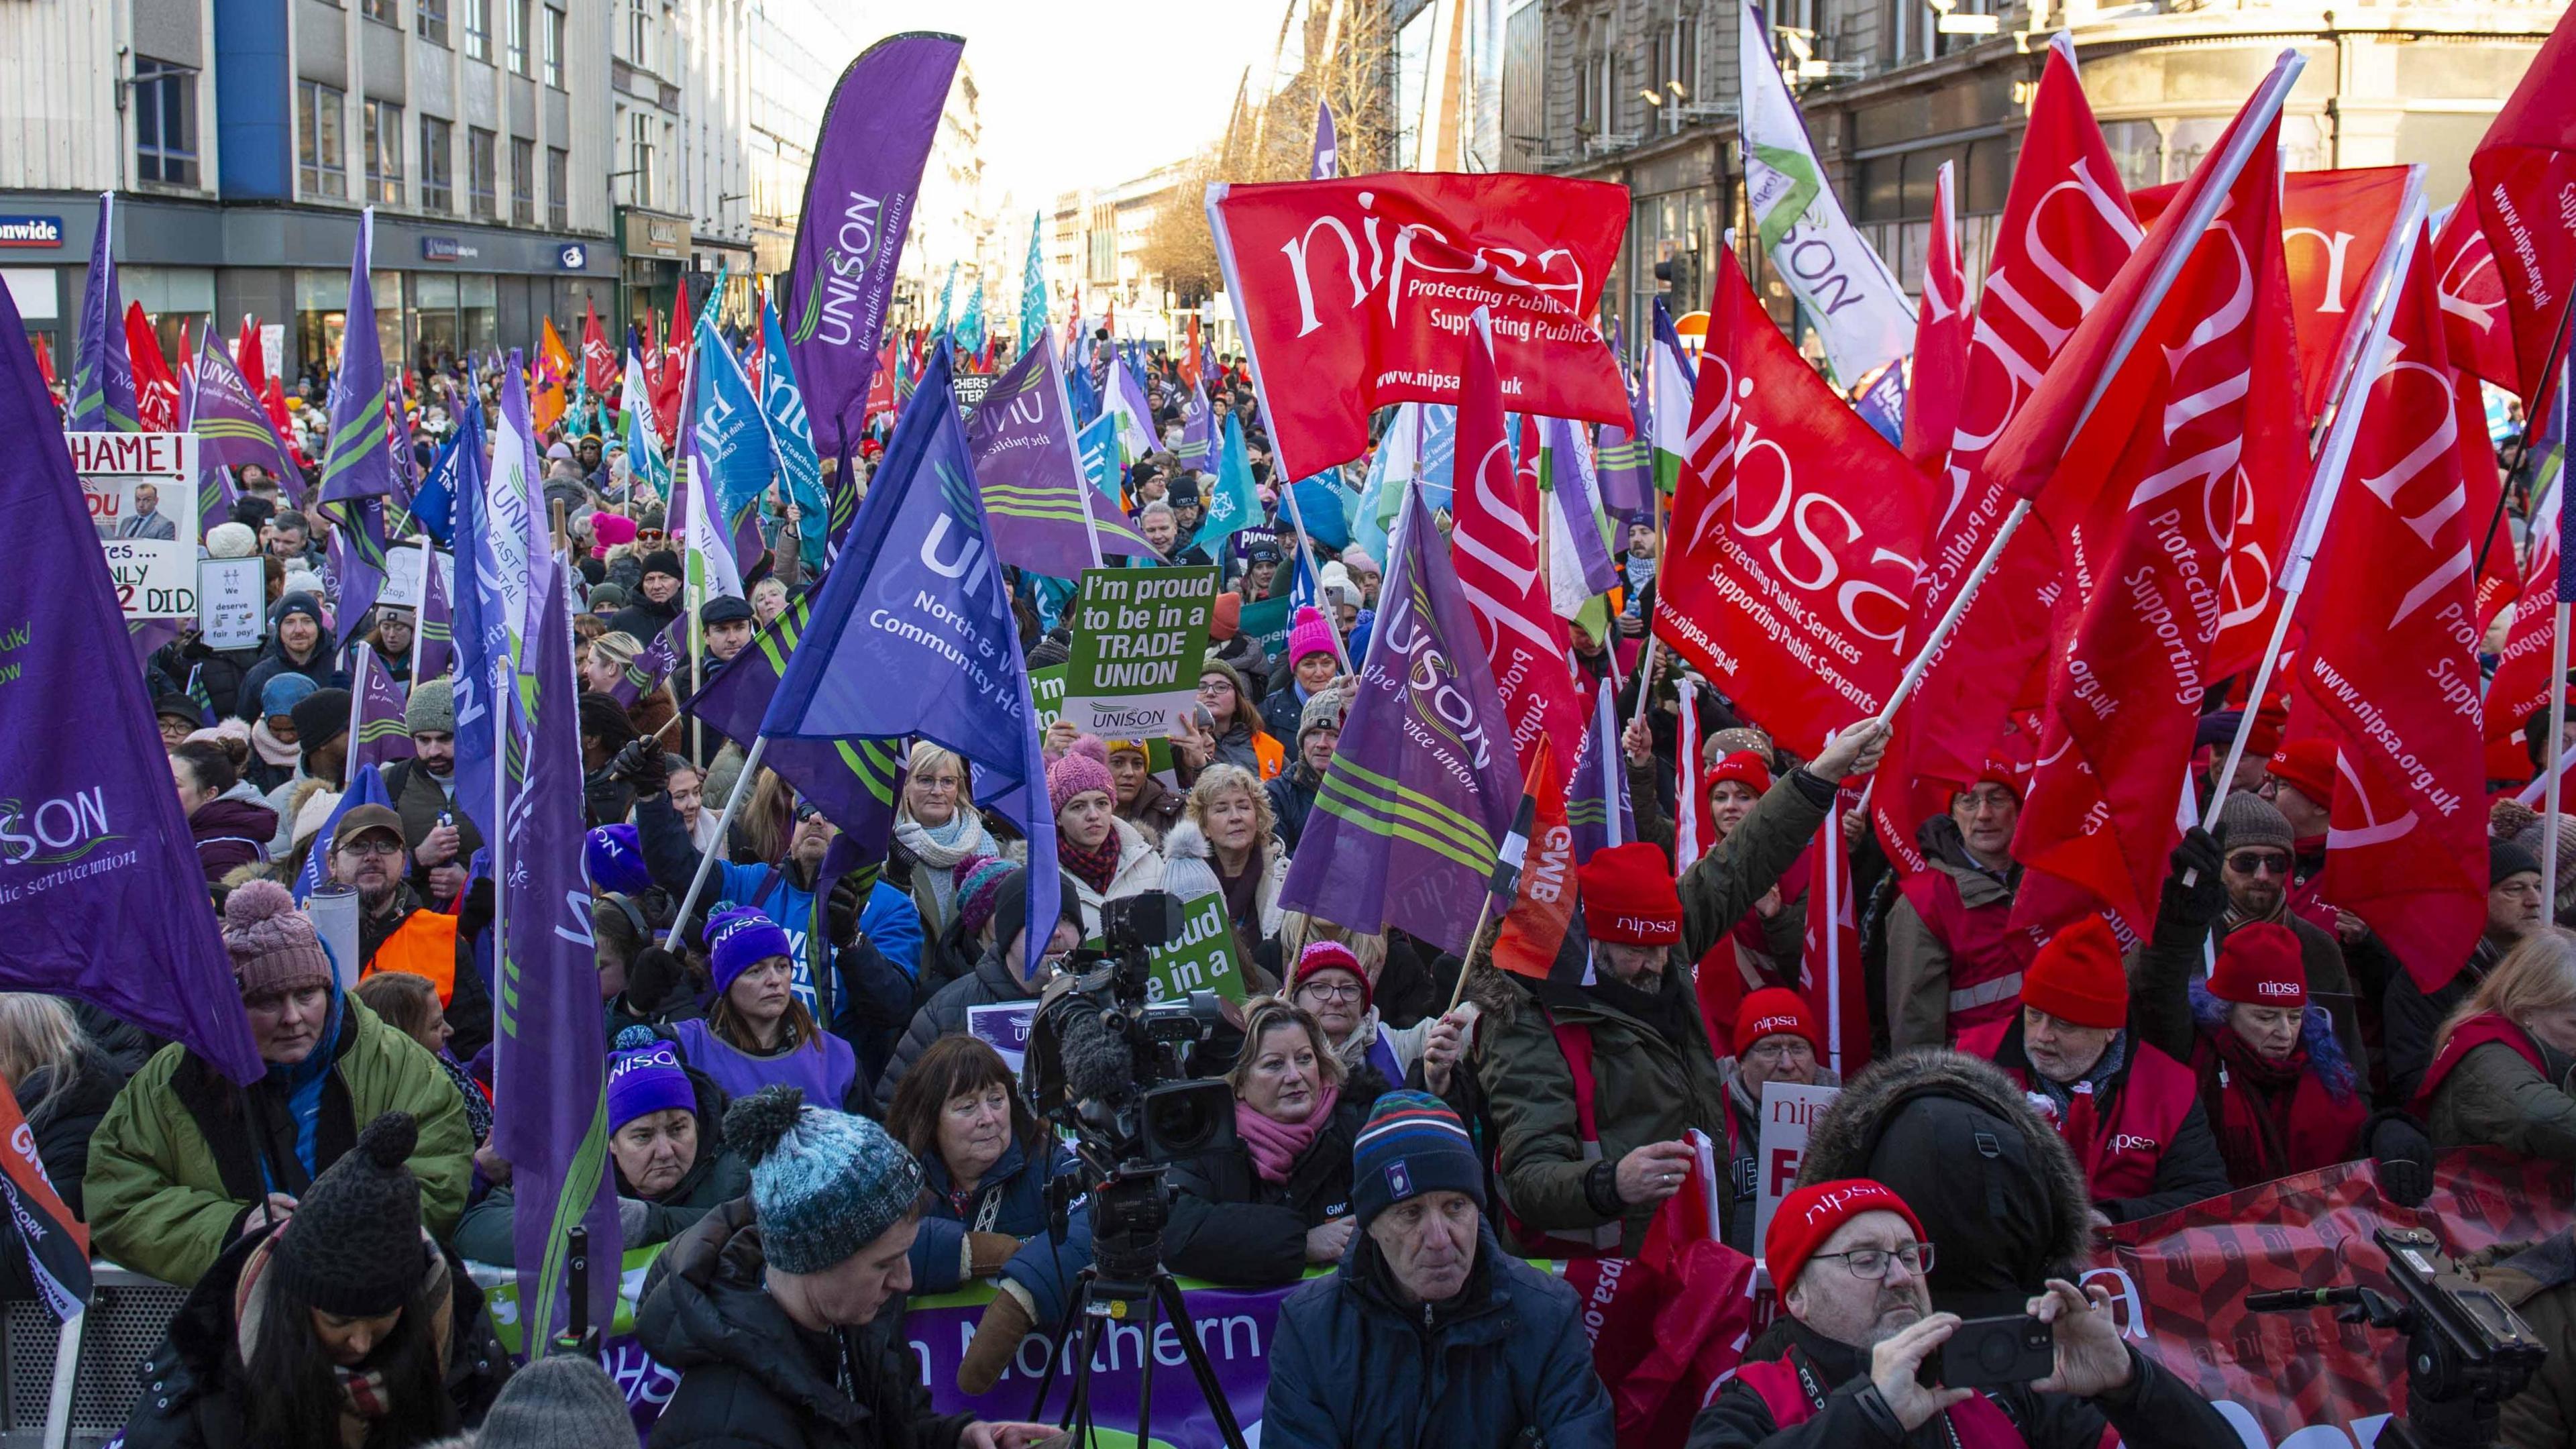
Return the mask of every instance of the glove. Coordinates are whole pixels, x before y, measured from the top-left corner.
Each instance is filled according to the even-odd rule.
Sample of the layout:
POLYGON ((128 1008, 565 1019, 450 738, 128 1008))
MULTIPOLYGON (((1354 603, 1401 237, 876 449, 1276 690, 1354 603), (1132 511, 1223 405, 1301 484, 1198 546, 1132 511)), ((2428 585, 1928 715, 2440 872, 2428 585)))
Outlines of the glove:
POLYGON ((990 1277, 999 1272, 1017 1253, 1022 1245, 1020 1239, 1009 1234, 971 1230, 966 1235, 969 1275, 979 1278, 990 1277))
POLYGON ((2169 857, 2170 868, 2162 889, 2156 932, 2170 940, 2198 940, 2223 917, 2228 902, 2222 873, 2223 853, 2205 828, 2195 827, 2185 832, 2169 857))
POLYGON ((2416 1208, 2428 1200, 2433 1186, 2430 1168, 2432 1149, 2423 1127, 2410 1115, 2393 1109, 2375 1116, 2362 1137, 2374 1162, 2380 1194, 2403 1207, 2416 1208))
POLYGON ((668 774, 663 749, 656 737, 641 736, 625 745, 611 761, 606 771, 607 779, 630 785, 642 799, 658 795, 667 790, 668 774))
POLYGON ((631 1006, 641 1014, 650 1015, 660 1011, 686 979, 685 965, 677 957, 655 944, 646 944, 628 964, 626 995, 631 1006))
POLYGON ((622 1246, 624 1251, 644 1246, 651 1204, 638 1199, 620 1196, 617 1200, 622 1246))
POLYGON ((865 898, 860 881, 853 877, 845 876, 834 884, 826 902, 826 923, 830 941, 835 947, 846 948, 855 941, 860 917, 865 898))
POLYGON ((1005 1280, 984 1313, 960 1363, 957 1381, 960 1391, 972 1397, 992 1391, 1025 1336, 1035 1326, 1033 1307, 1023 1287, 1005 1280))
POLYGON ((490 925, 494 911, 493 881, 488 877, 474 879, 464 895, 458 913, 458 931, 461 936, 469 938, 480 934, 490 925))

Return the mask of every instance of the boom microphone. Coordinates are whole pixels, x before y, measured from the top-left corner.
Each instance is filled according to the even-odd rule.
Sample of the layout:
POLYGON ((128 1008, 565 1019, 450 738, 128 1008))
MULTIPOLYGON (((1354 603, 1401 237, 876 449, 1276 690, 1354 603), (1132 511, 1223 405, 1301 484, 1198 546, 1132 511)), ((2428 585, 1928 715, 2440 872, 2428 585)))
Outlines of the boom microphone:
POLYGON ((1067 1099, 1116 1099, 1133 1088, 1135 1072, 1133 1053, 1126 1039, 1108 1029, 1097 1011, 1073 1014, 1063 1027, 1060 1050, 1067 1099))

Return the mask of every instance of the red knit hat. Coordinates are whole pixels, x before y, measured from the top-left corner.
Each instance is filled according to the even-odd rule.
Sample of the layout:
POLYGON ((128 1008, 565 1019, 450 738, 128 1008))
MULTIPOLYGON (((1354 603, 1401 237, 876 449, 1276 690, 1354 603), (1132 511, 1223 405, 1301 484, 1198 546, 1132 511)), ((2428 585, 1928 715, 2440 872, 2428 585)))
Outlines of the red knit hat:
POLYGON ((1726 755, 1707 771, 1702 783, 1703 791, 1712 791, 1719 782, 1730 780, 1742 784, 1758 797, 1769 790, 1772 780, 1768 767, 1761 755, 1749 750, 1739 750, 1726 755))
POLYGON ((1325 970, 1342 970, 1353 976, 1360 983, 1360 1007, 1364 1014, 1371 1006, 1372 987, 1354 952, 1340 941, 1317 940, 1307 943, 1293 966, 1290 996, 1303 987, 1311 977, 1325 970))
POLYGON ((2307 1003, 2307 984, 2301 947, 2294 931, 2278 923, 2263 921, 2247 924, 2229 933, 2220 947, 2207 987, 2210 995, 2222 1001, 2270 1007, 2299 1008, 2307 1003))
POLYGON ((2267 771, 2275 780, 2294 786, 2313 803, 2322 807, 2332 805, 2338 748, 2331 739, 2320 736, 2284 742, 2271 756, 2267 771))
POLYGON ((1586 930, 1593 941, 1645 946, 1674 945, 1681 941, 1682 909, 1670 868, 1659 847, 1647 842, 1632 842, 1598 850, 1577 871, 1586 930))
POLYGON ((1866 1212, 1879 1211, 1894 1212, 1906 1222, 1919 1244, 1926 1235, 1918 1217, 1895 1192, 1875 1180, 1855 1178, 1815 1184, 1797 1189, 1782 1200, 1772 1216, 1764 1244, 1764 1262, 1773 1282, 1783 1294, 1794 1284, 1807 1262, 1845 1222, 1866 1212))
POLYGON ((1992 782, 2012 792, 2017 802, 2023 798, 2036 765, 2030 738, 2016 727, 2008 727, 1990 748, 1973 784, 1992 782))
POLYGON ((2090 915, 2060 931, 2039 949, 2023 977, 2021 1004, 2075 1025, 2099 1029, 2118 1029, 2127 1023, 2128 995, 2121 950, 2109 926, 2097 915, 2090 915))
POLYGON ((1731 1040, 1739 1053, 1746 1051, 1763 1037, 1778 1034, 1801 1036, 1815 1051, 1823 1052, 1824 1046, 1803 998, 1791 990, 1779 987, 1767 987, 1745 995, 1737 1010, 1731 1040))

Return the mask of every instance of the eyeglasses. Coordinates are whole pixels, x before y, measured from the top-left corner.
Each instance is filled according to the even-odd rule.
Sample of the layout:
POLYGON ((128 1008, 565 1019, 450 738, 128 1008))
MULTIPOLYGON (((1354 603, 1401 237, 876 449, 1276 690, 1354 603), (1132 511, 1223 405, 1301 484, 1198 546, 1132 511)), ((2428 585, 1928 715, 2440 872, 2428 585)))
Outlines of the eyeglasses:
POLYGON ((337 848, 343 853, 364 857, 388 857, 400 855, 404 849, 400 841, 390 841, 377 837, 367 837, 344 844, 337 848))
POLYGON ((1196 688, 1195 694, 1200 698, 1221 698, 1231 690, 1231 684, 1223 679, 1211 679, 1201 681, 1196 688))
POLYGON ((1882 1281, 1887 1277, 1891 1262, 1901 1262, 1909 1274, 1920 1277, 1929 1273, 1934 1261, 1933 1244, 1925 1242, 1908 1245, 1892 1252, 1881 1249, 1862 1249, 1841 1253, 1812 1255, 1810 1261, 1840 1259, 1853 1276, 1864 1280, 1882 1281))
POLYGON ((1789 1038, 1762 1042, 1749 1049, 1745 1055, 1754 1060, 1769 1063, 1792 1057, 1813 1059, 1813 1047, 1803 1039, 1789 1038))
POLYGON ((1332 1001, 1358 999, 1363 995, 1363 988, 1359 983, 1323 982, 1311 982, 1299 988, 1301 994, 1312 994, 1322 999, 1332 1001))
POLYGON ((2229 855, 2226 859, 2227 867, 2238 874, 2252 876, 2266 873, 2278 877, 2287 877, 2291 868, 2291 859, 2287 854, 2265 851, 2243 851, 2229 855))

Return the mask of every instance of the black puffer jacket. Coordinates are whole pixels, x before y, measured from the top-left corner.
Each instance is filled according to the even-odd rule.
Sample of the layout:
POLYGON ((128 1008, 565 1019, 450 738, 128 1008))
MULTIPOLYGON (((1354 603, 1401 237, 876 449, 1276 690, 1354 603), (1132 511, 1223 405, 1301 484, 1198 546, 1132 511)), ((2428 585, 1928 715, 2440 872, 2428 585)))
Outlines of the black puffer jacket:
POLYGON ((764 1268, 760 1232, 747 1199, 718 1208, 672 1243, 652 1268, 636 1318, 637 1336, 656 1360, 682 1377, 647 1442, 651 1449, 953 1449, 972 1415, 935 1416, 909 1346, 880 1326, 816 1334, 795 1324, 762 1287, 764 1268))
POLYGON ((48 1067, 32 1073, 16 1088, 44 1173, 75 1215, 83 1213, 83 1182, 87 1172, 90 1139, 131 1072, 101 1051, 86 1050, 60 1071, 48 1067))
POLYGON ((1164 1237, 1165 1262, 1174 1272, 1228 1285, 1267 1286, 1292 1282, 1306 1271, 1306 1232, 1351 1212, 1352 1150, 1370 1104, 1346 1085, 1329 1120, 1294 1164, 1284 1185, 1260 1178, 1248 1152, 1241 1144, 1172 1166, 1168 1178, 1174 1197, 1164 1237))
POLYGON ((945 984, 919 1008, 876 1083, 876 1101, 890 1104, 901 1080, 916 1058, 941 1036, 966 1032, 968 1010, 976 1006, 1037 1000, 1039 993, 1023 984, 1015 972, 1001 959, 999 946, 987 948, 971 973, 945 984))
MULTIPOLYGON (((137 1368, 141 1391, 122 1434, 125 1449, 249 1449, 247 1402, 253 1392, 238 1350, 234 1297, 245 1264, 270 1231, 261 1228, 234 1242, 187 1295, 160 1344, 137 1368)), ((454 1253, 445 1251, 453 1306, 446 1387, 463 1427, 478 1426, 513 1369, 511 1358, 493 1334, 483 1295, 454 1253)))

